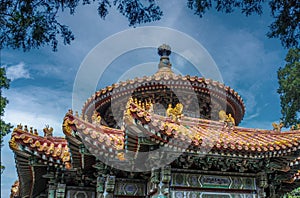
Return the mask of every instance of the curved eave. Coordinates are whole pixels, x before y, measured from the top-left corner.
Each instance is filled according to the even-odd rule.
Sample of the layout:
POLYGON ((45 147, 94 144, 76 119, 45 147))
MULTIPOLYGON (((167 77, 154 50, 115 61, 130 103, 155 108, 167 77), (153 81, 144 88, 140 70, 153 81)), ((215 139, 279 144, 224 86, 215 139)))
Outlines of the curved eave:
POLYGON ((16 166, 18 177, 20 183, 19 186, 20 186, 19 189, 20 195, 23 197, 30 197, 32 189, 33 183, 33 175, 31 167, 27 164, 29 164, 29 159, 28 161, 29 155, 23 155, 25 154, 17 151, 15 153, 15 158, 16 166))
POLYGON ((68 146, 67 142, 64 138, 52 137, 42 137, 31 133, 21 127, 19 127, 14 129, 9 144, 15 155, 16 166, 20 183, 20 193, 22 197, 34 197, 41 192, 45 191, 46 183, 46 179, 42 178, 42 175, 46 174, 48 165, 61 168, 65 167, 70 164, 70 155, 68 146))
POLYGON ((19 189, 21 198, 22 197, 35 197, 41 193, 44 192, 47 186, 47 180, 43 177, 47 172, 47 164, 40 165, 36 166, 30 165, 30 159, 31 155, 28 155, 18 151, 15 152, 15 157, 16 165, 18 176, 20 183, 19 189))
MULTIPOLYGON (((168 138, 179 138, 188 142, 191 142, 191 146, 188 150, 192 152, 196 152, 200 150, 200 148, 209 148, 211 152, 222 154, 228 154, 240 156, 260 158, 278 157, 287 155, 300 149, 300 131, 278 132, 271 130, 253 129, 238 127, 227 127, 221 122, 211 121, 207 120, 184 117, 178 122, 173 122, 168 118, 148 113, 137 105, 132 102, 129 109, 132 119, 127 119, 127 122, 131 120, 132 121, 151 132, 153 137, 158 140, 165 140, 168 138), (186 127, 185 131, 182 131, 182 126, 186 127)), ((166 141, 162 141, 163 144, 166 141)))
POLYGON ((92 123, 89 122, 71 114, 72 113, 67 113, 64 119, 63 128, 64 133, 69 137, 79 146, 82 144, 90 151, 94 154, 100 154, 102 153, 118 159, 118 154, 123 150, 124 146, 124 131, 120 129, 116 129, 104 126, 104 125, 92 123))
POLYGON ((11 139, 9 143, 11 149, 16 153, 20 155, 28 155, 36 158, 41 161, 45 161, 51 165, 58 166, 63 166, 67 163, 70 163, 70 155, 67 141, 63 138, 55 137, 43 137, 35 135, 20 128, 15 128, 12 134, 11 139))

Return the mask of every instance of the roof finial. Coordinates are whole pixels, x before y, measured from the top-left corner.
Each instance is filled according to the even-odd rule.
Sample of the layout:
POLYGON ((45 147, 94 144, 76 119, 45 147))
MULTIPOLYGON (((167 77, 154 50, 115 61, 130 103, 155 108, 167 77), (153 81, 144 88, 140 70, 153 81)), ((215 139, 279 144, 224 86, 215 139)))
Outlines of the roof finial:
POLYGON ((171 68, 171 64, 169 60, 169 56, 171 53, 171 49, 169 45, 165 44, 164 44, 160 46, 159 46, 158 50, 158 54, 161 56, 159 66, 159 68, 166 67, 171 68))
POLYGON ((158 50, 158 54, 161 56, 169 56, 171 54, 171 50, 170 46, 166 44, 161 44, 163 45, 159 46, 158 50))
POLYGON ((158 65, 159 71, 158 69, 157 75, 173 75, 173 73, 171 69, 172 64, 170 63, 169 56, 171 53, 171 48, 170 46, 166 44, 162 44, 162 45, 158 47, 158 53, 161 57, 160 56, 160 61, 158 65))

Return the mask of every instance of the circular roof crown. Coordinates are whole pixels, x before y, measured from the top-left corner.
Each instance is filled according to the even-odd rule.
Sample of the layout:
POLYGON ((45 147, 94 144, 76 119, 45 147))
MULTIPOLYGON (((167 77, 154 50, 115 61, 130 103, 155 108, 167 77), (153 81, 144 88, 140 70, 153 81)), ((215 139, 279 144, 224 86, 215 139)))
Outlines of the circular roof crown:
POLYGON ((245 108, 242 98, 231 88, 221 83, 202 77, 196 77, 176 75, 172 70, 169 56, 171 53, 171 47, 163 43, 158 49, 158 53, 161 57, 158 66, 158 70, 154 75, 146 77, 146 76, 113 84, 96 92, 93 96, 86 101, 82 110, 82 114, 90 118, 95 110, 99 112, 102 118, 106 121, 107 125, 116 127, 121 121, 123 119, 123 115, 128 99, 132 97, 144 102, 150 101, 164 110, 158 111, 156 113, 160 114, 166 110, 170 104, 174 106, 178 103, 184 103, 184 107, 183 112, 185 116, 215 120, 219 120, 219 112, 222 110, 231 115, 235 120, 236 125, 238 125, 244 116, 245 108))
POLYGON ((171 47, 169 45, 165 44, 164 44, 160 46, 159 46, 158 50, 158 54, 161 56, 169 56, 171 53, 171 47))

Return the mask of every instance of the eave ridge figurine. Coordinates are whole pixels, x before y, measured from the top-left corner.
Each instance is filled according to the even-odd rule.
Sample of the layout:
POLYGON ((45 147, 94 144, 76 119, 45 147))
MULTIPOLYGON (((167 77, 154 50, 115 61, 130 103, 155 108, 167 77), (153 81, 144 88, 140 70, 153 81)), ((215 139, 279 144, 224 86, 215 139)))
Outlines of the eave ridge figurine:
POLYGON ((297 125, 292 125, 290 129, 291 130, 300 130, 300 124, 295 124, 297 125))
POLYGON ((283 122, 281 122, 278 124, 274 122, 272 123, 273 129, 274 131, 281 132, 282 127, 284 126, 283 122))
POLYGON ((223 110, 220 110, 219 113, 219 120, 220 122, 224 122, 225 123, 225 127, 226 126, 232 127, 235 126, 235 120, 229 112, 229 114, 225 114, 227 113, 223 110))
POLYGON ((45 137, 52 137, 53 135, 53 128, 51 127, 48 126, 50 125, 46 125, 44 129, 43 128, 44 136, 45 137))
POLYGON ((172 104, 169 104, 167 109, 166 112, 166 116, 171 118, 173 122, 179 121, 179 119, 181 119, 183 115, 182 113, 183 109, 183 105, 181 103, 177 103, 175 107, 173 108, 172 109, 172 104))

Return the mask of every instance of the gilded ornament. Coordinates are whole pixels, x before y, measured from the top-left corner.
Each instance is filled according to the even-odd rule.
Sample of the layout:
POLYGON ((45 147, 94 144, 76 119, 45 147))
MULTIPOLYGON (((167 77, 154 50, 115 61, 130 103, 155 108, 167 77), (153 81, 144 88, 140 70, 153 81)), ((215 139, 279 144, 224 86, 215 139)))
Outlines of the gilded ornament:
POLYGON ((38 151, 42 151, 47 149, 44 149, 47 147, 47 143, 45 143, 47 142, 43 143, 43 145, 40 145, 38 149, 38 151))
POLYGON ((32 143, 33 141, 33 139, 31 138, 26 138, 28 139, 24 139, 23 142, 26 143, 32 143))
POLYGON ((117 154, 117 158, 121 161, 124 161, 125 159, 125 154, 122 152, 117 154))
POLYGON ((295 124, 297 125, 292 125, 290 129, 291 130, 300 130, 300 124, 295 124))
POLYGON ((223 122, 227 125, 225 126, 229 126, 230 127, 235 126, 235 120, 229 112, 229 114, 225 114, 227 113, 223 110, 220 110, 219 113, 219 121, 222 122, 223 122))
POLYGON ((123 149, 124 145, 124 140, 120 139, 122 138, 117 138, 117 140, 116 149, 119 150, 123 149))
POLYGON ((151 101, 147 102, 146 103, 146 107, 145 108, 149 113, 153 113, 154 112, 153 109, 153 103, 152 105, 151 101))
POLYGON ((64 164, 66 169, 68 170, 72 168, 72 166, 70 162, 65 162, 64 164))
POLYGON ((70 118, 65 118, 63 124, 63 132, 68 136, 72 136, 72 130, 71 125, 73 125, 73 122, 68 119, 70 118))
POLYGON ((46 152, 47 155, 48 153, 48 155, 53 153, 54 151, 54 143, 51 143, 49 148, 46 152))
POLYGON ((19 197, 20 194, 19 189, 19 181, 15 181, 11 188, 11 191, 10 198, 19 197))
POLYGON ((228 117, 225 111, 224 110, 220 110, 219 113, 219 117, 220 121, 219 119, 220 122, 225 122, 228 118, 228 117))
POLYGON ((100 132, 99 136, 98 141, 102 143, 105 139, 105 138, 104 134, 101 134, 100 132))
POLYGON ((22 130, 23 128, 22 124, 20 123, 21 124, 17 125, 17 129, 18 129, 22 130))
POLYGON ((126 108, 129 108, 130 106, 134 101, 132 97, 131 96, 128 100, 127 105, 126 103, 126 108))
POLYGON ((73 115, 73 111, 74 110, 70 109, 68 111, 69 114, 73 115))
POLYGON ((43 128, 44 136, 45 137, 52 137, 53 135, 53 128, 51 127, 48 126, 50 125, 46 125, 44 129, 43 128))
POLYGON ((231 114, 229 112, 228 117, 226 121, 229 127, 230 126, 234 126, 235 125, 235 121, 231 114))
POLYGON ((38 136, 39 135, 37 129, 34 129, 34 135, 38 136))
POLYGON ((70 160, 70 154, 68 150, 68 149, 67 145, 64 149, 63 156, 62 155, 62 160, 65 164, 65 162, 69 162, 70 160))
POLYGON ((174 122, 179 120, 183 115, 182 113, 183 109, 183 105, 181 103, 177 103, 175 107, 173 108, 172 109, 172 104, 169 104, 167 109, 166 112, 167 117, 171 117, 172 121, 174 121, 174 122))
POLYGON ((96 131, 92 131, 91 133, 91 137, 94 139, 96 139, 98 137, 98 133, 96 131))
POLYGON ((100 125, 101 121, 101 117, 97 111, 95 110, 92 116, 92 123, 95 124, 100 125))
POLYGON ((41 144, 40 143, 38 140, 36 141, 32 144, 30 146, 34 148, 35 147, 39 148, 41 144))
POLYGON ((275 131, 280 132, 282 127, 285 125, 281 122, 278 124, 274 122, 272 124, 274 132, 275 131))
POLYGON ((9 145, 11 149, 17 151, 15 150, 19 150, 19 148, 15 139, 15 137, 12 137, 10 141, 9 140, 9 145))
POLYGON ((56 156, 60 156, 62 151, 62 145, 60 144, 54 149, 54 153, 53 156, 56 157, 56 156))

